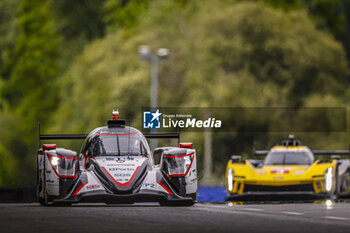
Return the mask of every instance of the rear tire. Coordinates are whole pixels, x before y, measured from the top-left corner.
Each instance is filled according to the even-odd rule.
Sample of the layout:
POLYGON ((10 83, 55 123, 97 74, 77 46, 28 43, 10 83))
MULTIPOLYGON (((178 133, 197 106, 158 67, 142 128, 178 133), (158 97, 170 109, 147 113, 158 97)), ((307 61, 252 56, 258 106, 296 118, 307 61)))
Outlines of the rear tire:
POLYGON ((335 190, 333 194, 332 193, 332 198, 330 199, 334 200, 338 200, 339 198, 339 192, 340 188, 339 181, 338 166, 337 164, 336 168, 335 181, 335 190))
POLYGON ((49 206, 47 194, 46 183, 46 177, 45 173, 46 169, 45 164, 45 156, 44 158, 44 167, 41 169, 43 169, 43 173, 42 177, 39 173, 39 170, 37 169, 38 182, 38 189, 37 193, 38 201, 42 206, 49 206), (44 197, 40 197, 40 192, 42 187, 43 191, 43 193, 44 197))
POLYGON ((48 204, 46 203, 44 198, 40 197, 38 197, 38 201, 40 204, 40 205, 44 206, 48 206, 48 204))
POLYGON ((38 197, 38 202, 43 206, 50 206, 47 195, 46 190, 45 190, 44 194, 44 198, 42 197, 38 197))
POLYGON ((349 198, 350 196, 350 171, 347 171, 345 175, 343 177, 341 181, 340 179, 340 187, 339 196, 343 198, 343 197, 345 198, 349 198))
POLYGON ((46 206, 50 206, 47 193, 46 184, 45 180, 42 182, 43 190, 44 197, 40 197, 38 193, 38 202, 41 204, 39 205, 46 206))

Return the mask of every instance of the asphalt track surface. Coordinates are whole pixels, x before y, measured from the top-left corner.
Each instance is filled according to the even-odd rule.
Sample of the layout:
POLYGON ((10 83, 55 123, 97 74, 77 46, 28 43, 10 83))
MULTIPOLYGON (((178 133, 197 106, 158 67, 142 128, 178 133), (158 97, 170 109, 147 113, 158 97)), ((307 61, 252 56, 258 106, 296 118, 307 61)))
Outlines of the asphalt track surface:
POLYGON ((69 207, 43 207, 36 203, 26 204, 0 204, 0 232, 44 232, 48 233, 61 232, 111 232, 115 233, 122 232, 202 232, 288 232, 350 232, 350 203, 333 203, 329 201, 325 203, 259 204, 245 204, 228 202, 224 203, 199 203, 191 207, 162 207, 156 204, 115 205, 93 204, 80 204, 69 207))

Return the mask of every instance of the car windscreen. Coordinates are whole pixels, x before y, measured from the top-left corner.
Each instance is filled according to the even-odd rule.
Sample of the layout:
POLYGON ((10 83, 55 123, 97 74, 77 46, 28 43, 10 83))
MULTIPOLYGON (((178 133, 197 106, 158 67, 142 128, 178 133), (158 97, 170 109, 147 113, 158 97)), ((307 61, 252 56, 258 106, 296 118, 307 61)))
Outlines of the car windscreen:
POLYGON ((268 154, 264 162, 265 165, 309 165, 313 163, 313 156, 310 152, 304 151, 273 151, 268 154))
POLYGON ((89 145, 87 149, 89 154, 96 156, 113 155, 119 155, 117 156, 126 155, 134 155, 139 156, 137 155, 143 156, 141 155, 149 156, 148 146, 146 144, 147 142, 142 135, 138 134, 139 135, 119 134, 108 134, 106 135, 97 135, 92 138, 89 145))

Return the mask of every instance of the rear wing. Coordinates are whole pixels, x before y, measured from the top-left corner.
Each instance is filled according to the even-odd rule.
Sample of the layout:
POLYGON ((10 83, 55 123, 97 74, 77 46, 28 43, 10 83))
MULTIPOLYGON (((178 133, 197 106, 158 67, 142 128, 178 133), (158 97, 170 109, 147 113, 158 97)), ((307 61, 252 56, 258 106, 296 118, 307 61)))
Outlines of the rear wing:
MULTIPOLYGON (((47 134, 45 135, 41 134, 40 129, 40 121, 38 124, 38 146, 40 150, 41 144, 41 140, 84 140, 89 135, 87 134, 47 134)), ((143 134, 146 138, 153 139, 162 139, 177 138, 179 144, 180 140, 180 132, 179 130, 175 133, 151 133, 143 134)))
MULTIPOLYGON (((350 147, 349 145, 349 150, 312 150, 312 151, 315 156, 320 155, 348 155, 350 160, 350 147)), ((267 155, 269 152, 269 150, 254 150, 254 157, 267 155)))
POLYGON ((269 152, 269 150, 255 150, 254 148, 253 154, 254 158, 257 158, 259 156, 264 156, 268 154, 269 152))

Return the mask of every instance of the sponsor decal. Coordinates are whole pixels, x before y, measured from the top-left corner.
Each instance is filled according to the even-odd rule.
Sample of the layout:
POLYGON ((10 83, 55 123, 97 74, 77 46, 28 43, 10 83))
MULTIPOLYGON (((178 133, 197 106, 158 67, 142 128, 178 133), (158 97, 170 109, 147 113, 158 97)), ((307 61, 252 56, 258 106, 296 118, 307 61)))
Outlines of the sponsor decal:
POLYGON ((149 188, 154 189, 156 187, 155 184, 156 183, 145 183, 144 186, 145 188, 149 188))
POLYGON ((113 161, 115 159, 113 158, 106 158, 107 161, 113 161))
POLYGON ((127 164, 129 163, 124 164, 120 164, 116 163, 118 164, 107 164, 107 166, 119 166, 117 167, 128 166, 133 167, 137 165, 135 164, 127 164))
POLYGON ((124 163, 125 161, 126 160, 121 160, 119 159, 115 161, 118 163, 124 163))
POLYGON ((117 182, 125 182, 129 181, 129 179, 116 179, 117 182))
POLYGON ((123 168, 118 167, 116 168, 108 168, 108 169, 110 172, 115 171, 132 171, 132 173, 135 169, 134 168, 122 167, 123 168))
POLYGON ((122 173, 118 173, 113 175, 116 177, 131 177, 131 174, 127 173, 128 174, 122 173))
POLYGON ((272 174, 288 174, 290 171, 290 169, 286 169, 281 168, 277 169, 273 169, 269 172, 272 174))
POLYGON ((100 187, 100 185, 98 184, 93 184, 95 185, 90 185, 86 186, 86 189, 89 190, 99 189, 100 187))

